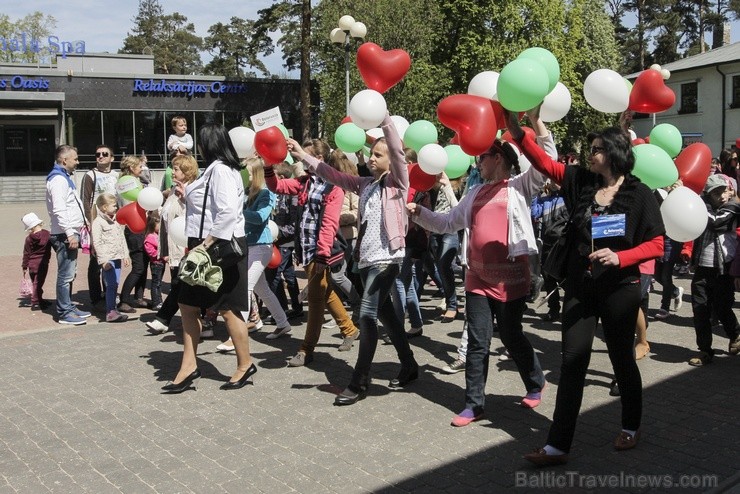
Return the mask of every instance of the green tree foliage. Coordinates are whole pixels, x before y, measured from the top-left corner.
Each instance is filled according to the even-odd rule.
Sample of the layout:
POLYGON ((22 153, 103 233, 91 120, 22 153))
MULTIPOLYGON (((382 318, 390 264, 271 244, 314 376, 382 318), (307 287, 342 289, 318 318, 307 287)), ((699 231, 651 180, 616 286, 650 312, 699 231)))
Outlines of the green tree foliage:
POLYGON ((159 0, 140 0, 138 13, 133 20, 134 26, 132 30, 125 39, 123 47, 118 53, 142 54, 151 52, 154 56, 155 72, 181 74, 200 73, 202 69, 200 54, 203 40, 195 34, 195 27, 193 23, 187 23, 187 17, 176 12, 172 14, 165 14, 159 0))
POLYGON ((51 55, 43 41, 48 37, 56 26, 56 20, 53 16, 44 14, 38 10, 13 22, 8 15, 0 14, 0 36, 6 40, 21 39, 22 34, 25 32, 28 44, 32 40, 36 40, 41 41, 43 48, 37 52, 32 51, 0 50, 0 61, 7 62, 30 63, 44 63, 48 62, 51 55))
POLYGON ((269 71, 261 60, 260 53, 254 49, 255 31, 255 21, 232 17, 229 24, 217 23, 208 29, 208 35, 204 40, 204 46, 213 57, 211 61, 206 65, 205 70, 207 74, 221 75, 227 77, 257 77, 254 72, 244 70, 251 67, 257 69, 265 75, 269 75, 269 71))

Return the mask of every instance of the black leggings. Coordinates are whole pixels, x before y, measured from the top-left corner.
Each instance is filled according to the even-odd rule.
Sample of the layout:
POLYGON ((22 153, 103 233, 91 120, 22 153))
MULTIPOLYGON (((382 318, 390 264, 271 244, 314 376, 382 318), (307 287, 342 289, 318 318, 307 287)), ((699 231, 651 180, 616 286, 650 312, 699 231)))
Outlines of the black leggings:
POLYGON ((642 386, 640 373, 633 355, 634 336, 641 296, 641 291, 639 282, 623 284, 601 283, 587 278, 581 283, 566 282, 562 324, 562 365, 553 420, 546 443, 568 453, 570 449, 582 401, 586 374, 589 365, 593 340, 598 321, 601 320, 608 353, 619 388, 622 408, 622 429, 637 430, 640 426, 642 407, 642 386))

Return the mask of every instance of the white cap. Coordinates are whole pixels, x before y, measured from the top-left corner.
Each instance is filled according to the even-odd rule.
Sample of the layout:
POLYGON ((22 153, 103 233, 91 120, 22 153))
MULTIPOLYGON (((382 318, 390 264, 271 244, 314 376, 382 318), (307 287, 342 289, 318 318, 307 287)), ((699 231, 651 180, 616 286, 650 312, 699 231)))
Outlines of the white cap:
POLYGON ((22 221, 27 231, 44 222, 34 213, 29 213, 23 216, 22 221))

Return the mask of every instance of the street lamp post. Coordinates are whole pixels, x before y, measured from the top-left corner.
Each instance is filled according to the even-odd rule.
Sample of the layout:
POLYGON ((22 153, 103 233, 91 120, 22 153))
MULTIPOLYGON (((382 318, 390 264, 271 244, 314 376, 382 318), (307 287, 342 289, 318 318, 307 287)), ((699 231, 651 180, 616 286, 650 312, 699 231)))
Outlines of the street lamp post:
POLYGON ((351 15, 344 15, 339 19, 338 26, 331 31, 330 38, 333 43, 340 45, 344 44, 345 60, 345 81, 346 103, 346 114, 349 114, 350 90, 350 74, 349 57, 352 40, 363 40, 367 33, 367 28, 364 23, 356 21, 351 15))

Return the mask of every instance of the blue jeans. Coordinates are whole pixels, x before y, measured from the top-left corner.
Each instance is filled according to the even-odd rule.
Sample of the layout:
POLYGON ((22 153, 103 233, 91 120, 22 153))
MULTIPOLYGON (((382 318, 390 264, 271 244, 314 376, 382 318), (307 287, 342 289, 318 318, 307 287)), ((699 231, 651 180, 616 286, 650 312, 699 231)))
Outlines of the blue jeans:
MULTIPOLYGON (((72 285, 76 275, 77 260, 79 249, 69 249, 66 233, 51 235, 52 246, 56 253, 58 268, 56 287, 57 298, 57 302, 56 306, 58 318, 62 319, 74 314, 74 306, 71 299, 72 285)), ((80 237, 76 235, 78 242, 80 237)))
POLYGON ((360 273, 364 287, 364 292, 360 308, 359 324, 360 328, 360 341, 357 361, 349 387, 355 393, 366 390, 370 380, 370 369, 377 346, 378 339, 377 320, 381 320, 397 352, 400 361, 403 368, 409 368, 415 365, 415 361, 403 328, 403 320, 399 318, 393 306, 390 296, 391 290, 399 273, 399 264, 391 264, 379 266, 371 266, 360 269, 360 273))
POLYGON ((459 248, 459 238, 457 233, 448 233, 446 234, 434 234, 430 235, 429 249, 433 256, 442 286, 440 287, 443 291, 448 311, 457 311, 457 301, 455 287, 455 275, 452 267, 459 248))
POLYGON ((106 311, 108 312, 116 310, 116 298, 121 272, 121 259, 108 261, 114 266, 110 269, 106 270, 103 267, 102 273, 105 284, 105 291, 106 311))
POLYGON ((423 324, 417 295, 414 268, 414 260, 407 254, 401 266, 399 275, 395 281, 396 289, 392 295, 392 300, 394 308, 400 320, 403 321, 407 312, 408 312, 409 321, 412 328, 421 328, 423 324))
POLYGON ((164 271, 164 263, 156 263, 150 261, 151 283, 151 296, 152 308, 162 304, 162 298, 161 287, 164 271))
POLYGON ((546 383, 539 361, 531 344, 522 331, 522 317, 526 306, 525 297, 513 301, 503 302, 470 292, 466 292, 466 315, 468 335, 468 344, 466 362, 466 408, 473 409, 477 414, 483 412, 485 401, 485 389, 489 365, 489 349, 492 336, 494 316, 498 324, 499 334, 503 344, 509 352, 516 365, 527 392, 540 391, 546 383))

